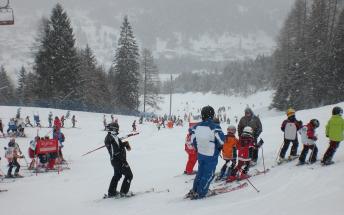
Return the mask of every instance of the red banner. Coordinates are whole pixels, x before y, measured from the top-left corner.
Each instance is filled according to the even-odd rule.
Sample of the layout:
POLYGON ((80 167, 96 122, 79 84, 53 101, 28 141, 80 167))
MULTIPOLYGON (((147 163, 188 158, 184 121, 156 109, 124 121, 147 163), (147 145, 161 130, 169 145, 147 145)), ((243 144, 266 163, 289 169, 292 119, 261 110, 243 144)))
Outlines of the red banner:
POLYGON ((53 153, 58 152, 58 140, 56 139, 51 139, 47 140, 39 140, 37 141, 36 150, 36 154, 42 154, 53 153))

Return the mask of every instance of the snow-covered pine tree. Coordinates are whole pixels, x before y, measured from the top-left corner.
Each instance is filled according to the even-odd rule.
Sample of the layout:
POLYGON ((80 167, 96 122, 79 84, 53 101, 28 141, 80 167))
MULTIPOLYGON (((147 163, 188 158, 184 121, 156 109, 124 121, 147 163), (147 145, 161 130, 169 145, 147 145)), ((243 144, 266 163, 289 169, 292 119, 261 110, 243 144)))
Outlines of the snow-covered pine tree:
POLYGON ((56 4, 52 11, 52 14, 48 23, 45 23, 43 36, 39 50, 35 57, 35 70, 38 76, 38 82, 37 87, 41 89, 39 94, 39 98, 42 102, 41 105, 45 105, 66 108, 78 108, 80 101, 80 96, 78 88, 80 84, 79 61, 75 46, 75 41, 71 24, 66 12, 65 12, 60 4, 56 4), (44 101, 51 101, 47 103, 44 101))
POLYGON ((26 79, 27 73, 24 67, 25 66, 22 66, 19 72, 18 77, 18 85, 16 91, 17 98, 18 100, 18 104, 22 106, 24 103, 25 105, 25 99, 26 83, 26 79))
POLYGON ((5 70, 4 66, 1 66, 0 69, 0 105, 14 105, 16 102, 15 98, 15 94, 14 92, 15 90, 11 80, 7 74, 6 70, 5 70))
POLYGON ((342 9, 339 16, 337 25, 336 26, 334 32, 334 39, 333 43, 334 49, 333 48, 334 58, 334 62, 335 68, 330 75, 331 75, 331 80, 329 93, 331 96, 332 94, 330 103, 335 103, 344 101, 344 9, 342 9))
POLYGON ((90 47, 87 45, 85 49, 80 51, 80 61, 81 65, 80 68, 81 74, 80 72, 82 87, 79 89, 81 90, 80 94, 82 95, 82 101, 83 109, 91 111, 109 111, 111 107, 109 103, 110 98, 108 88, 106 84, 106 75, 103 69, 97 66, 97 61, 90 47))
POLYGON ((116 108, 118 108, 119 112, 126 113, 132 113, 138 110, 139 102, 139 81, 140 77, 139 68, 139 55, 138 46, 135 39, 132 29, 127 16, 125 16, 121 27, 121 31, 115 56, 114 65, 114 87, 116 98, 115 97, 116 108))
POLYGON ((143 101, 143 112, 146 112, 146 106, 150 107, 154 109, 159 109, 159 103, 163 99, 159 96, 160 90, 160 85, 159 72, 158 68, 154 62, 154 59, 150 50, 146 48, 142 50, 141 60, 141 64, 140 67, 142 75, 143 101))

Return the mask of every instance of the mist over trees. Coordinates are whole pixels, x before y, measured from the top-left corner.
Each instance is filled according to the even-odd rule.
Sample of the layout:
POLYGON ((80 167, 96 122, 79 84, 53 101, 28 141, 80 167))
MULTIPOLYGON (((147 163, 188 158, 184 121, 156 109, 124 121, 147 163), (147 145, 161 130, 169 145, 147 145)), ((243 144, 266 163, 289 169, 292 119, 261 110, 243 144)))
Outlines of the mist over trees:
POLYGON ((273 101, 272 107, 279 109, 285 109, 289 107, 293 107, 299 109, 305 109, 340 102, 344 100, 344 89, 343 85, 344 71, 343 69, 344 63, 343 57, 344 53, 343 45, 344 35, 343 27, 344 19, 343 10, 338 0, 316 0, 312 1, 302 0, 297 0, 288 17, 285 22, 278 39, 277 48, 273 56, 274 60, 274 84, 276 91, 273 101))

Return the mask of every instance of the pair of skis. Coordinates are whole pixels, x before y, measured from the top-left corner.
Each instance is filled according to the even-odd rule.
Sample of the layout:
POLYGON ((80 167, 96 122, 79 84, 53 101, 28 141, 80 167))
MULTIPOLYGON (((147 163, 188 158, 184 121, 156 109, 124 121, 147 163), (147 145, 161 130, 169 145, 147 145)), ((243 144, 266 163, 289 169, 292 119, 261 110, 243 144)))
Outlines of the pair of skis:
POLYGON ((123 195, 118 194, 114 196, 111 196, 111 197, 106 194, 104 194, 103 199, 116 199, 129 198, 140 195, 144 194, 155 193, 159 193, 170 192, 170 190, 169 189, 159 190, 158 190, 154 188, 150 188, 150 189, 142 191, 132 192, 128 192, 127 194, 123 195))

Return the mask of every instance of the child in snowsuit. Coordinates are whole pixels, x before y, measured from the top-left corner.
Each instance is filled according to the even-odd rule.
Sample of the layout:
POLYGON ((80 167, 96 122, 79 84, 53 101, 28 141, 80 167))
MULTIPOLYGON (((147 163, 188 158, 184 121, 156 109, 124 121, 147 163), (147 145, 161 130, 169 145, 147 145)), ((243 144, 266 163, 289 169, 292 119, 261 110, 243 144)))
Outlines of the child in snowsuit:
POLYGON ((36 136, 34 140, 32 140, 29 142, 29 146, 28 150, 29 158, 31 158, 31 162, 30 162, 28 170, 29 169, 33 169, 35 166, 35 161, 36 153, 35 153, 37 141, 39 140, 39 136, 36 136))
POLYGON ((193 169, 197 161, 197 152, 194 146, 192 145, 191 140, 191 135, 188 133, 186 137, 185 146, 185 150, 188 155, 188 159, 184 173, 184 174, 191 175, 195 173, 195 171, 193 171, 193 169))
POLYGON ((235 136, 236 131, 236 127, 234 125, 230 125, 227 129, 227 134, 225 137, 225 141, 222 150, 222 157, 225 161, 225 164, 222 166, 220 174, 216 179, 216 180, 220 180, 224 178, 226 179, 230 175, 236 164, 237 154, 237 147, 239 143, 239 141, 235 136))
POLYGON ((255 140, 253 134, 253 129, 248 126, 243 129, 243 130, 241 135, 239 139, 238 150, 238 163, 234 169, 232 171, 230 176, 228 177, 227 182, 232 182, 238 179, 241 180, 245 179, 249 177, 247 174, 249 170, 250 165, 250 161, 251 159, 249 155, 250 148, 254 147, 255 140), (240 176, 237 176, 238 171, 240 174, 240 176), (243 169, 241 168, 244 167, 243 169))
POLYGON ((0 133, 1 133, 4 138, 5 136, 3 132, 3 124, 1 118, 0 121, 0 133))
POLYGON ((10 131, 14 133, 15 135, 17 132, 17 127, 16 123, 13 118, 11 118, 8 124, 7 134, 8 132, 8 135, 10 131))
POLYGON ((343 109, 340 107, 334 107, 332 111, 332 116, 328 122, 326 126, 326 135, 330 140, 329 146, 324 155, 322 160, 322 164, 327 165, 333 164, 334 163, 332 159, 338 147, 340 142, 343 141, 344 137, 344 120, 342 117, 343 113, 343 109))
POLYGON ((63 129, 64 125, 65 118, 63 114, 60 121, 61 121, 61 126, 63 129))
POLYGON ((313 163, 316 162, 317 158, 318 149, 315 143, 317 140, 317 136, 315 132, 316 128, 320 127, 319 126, 319 121, 316 119, 312 119, 307 125, 302 127, 300 132, 303 145, 303 149, 299 158, 299 162, 298 165, 302 165, 305 164, 305 160, 310 149, 312 150, 311 156, 309 158, 309 163, 313 163))
POLYGON ((17 159, 19 158, 23 158, 23 156, 21 152, 18 144, 16 143, 14 138, 12 138, 8 144, 8 148, 6 149, 5 156, 7 159, 9 163, 9 168, 6 177, 10 178, 17 177, 21 177, 23 176, 19 175, 20 165, 17 159), (12 172, 13 167, 16 167, 15 172, 13 177, 12 172))
POLYGON ((36 125, 36 127, 41 127, 39 116, 39 115, 40 114, 36 113, 34 115, 34 121, 36 125))
POLYGON ((55 130, 60 131, 62 124, 61 126, 61 122, 60 119, 56 116, 55 115, 54 125, 54 129, 57 129, 55 130))
POLYGON ((136 132, 136 121, 135 119, 132 125, 132 129, 134 130, 131 130, 136 132))
POLYGON ((292 145, 289 158, 290 160, 297 157, 297 153, 298 145, 299 145, 297 132, 302 126, 302 121, 298 121, 295 116, 295 110, 291 108, 289 108, 287 112, 287 119, 283 121, 282 126, 281 124, 281 129, 284 133, 284 142, 279 155, 279 162, 281 162, 285 159, 285 155, 289 147, 290 143, 292 143, 292 145))
POLYGON ((50 111, 48 116, 49 128, 53 127, 52 126, 53 119, 53 115, 51 111, 50 111))
POLYGON ((73 115, 71 120, 72 124, 72 127, 75 128, 76 119, 75 115, 73 115))

